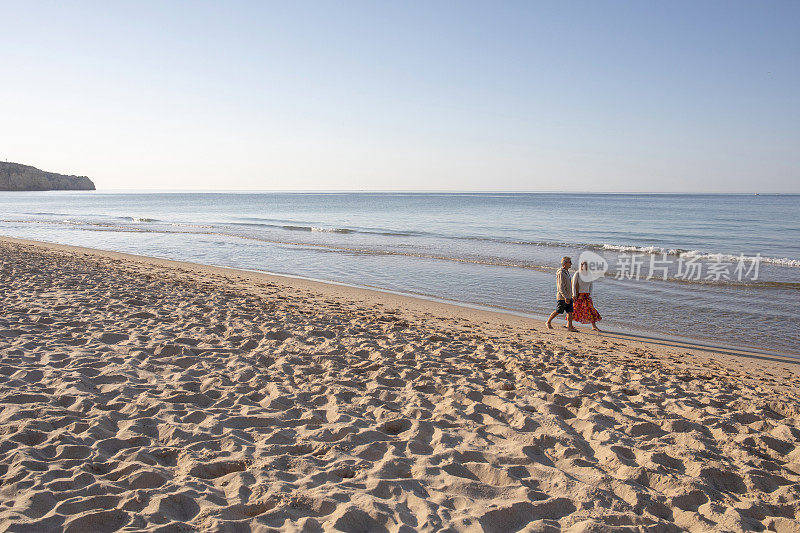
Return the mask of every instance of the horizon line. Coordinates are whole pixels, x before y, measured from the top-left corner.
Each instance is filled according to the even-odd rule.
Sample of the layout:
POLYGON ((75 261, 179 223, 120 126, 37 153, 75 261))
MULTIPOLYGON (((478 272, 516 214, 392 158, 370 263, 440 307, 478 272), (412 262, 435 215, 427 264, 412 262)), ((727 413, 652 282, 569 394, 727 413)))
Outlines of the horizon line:
POLYGON ((191 189, 147 188, 143 189, 127 188, 98 188, 93 191, 3 191, 7 192, 123 192, 146 193, 238 193, 242 194, 253 193, 278 193, 299 194, 306 193, 329 194, 352 194, 356 193, 373 194, 588 194, 609 195, 613 194, 644 195, 721 195, 754 196, 769 195, 773 196, 782 195, 800 195, 800 191, 794 192, 783 191, 775 192, 742 191, 738 192, 663 191, 588 191, 548 190, 507 190, 475 189, 191 189))

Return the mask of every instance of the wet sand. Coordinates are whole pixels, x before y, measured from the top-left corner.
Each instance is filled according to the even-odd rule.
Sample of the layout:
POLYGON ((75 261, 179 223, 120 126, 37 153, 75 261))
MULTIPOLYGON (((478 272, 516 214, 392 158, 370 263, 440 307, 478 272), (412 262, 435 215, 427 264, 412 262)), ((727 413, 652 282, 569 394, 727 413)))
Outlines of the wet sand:
POLYGON ((260 531, 283 530, 332 531, 603 531, 607 529, 670 531, 798 530, 800 511, 800 360, 777 355, 611 333, 551 331, 529 319, 346 286, 0 237, 0 529, 12 531, 260 531))

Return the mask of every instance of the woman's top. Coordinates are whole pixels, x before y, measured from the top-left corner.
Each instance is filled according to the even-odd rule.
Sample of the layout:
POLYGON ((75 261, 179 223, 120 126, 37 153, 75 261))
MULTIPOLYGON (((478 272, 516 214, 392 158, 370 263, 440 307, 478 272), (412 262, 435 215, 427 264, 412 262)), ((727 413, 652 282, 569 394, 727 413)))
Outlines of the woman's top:
POLYGON ((577 299, 578 293, 584 293, 591 294, 592 285, 592 281, 585 281, 581 279, 580 272, 577 272, 572 279, 572 285, 573 293, 577 299))

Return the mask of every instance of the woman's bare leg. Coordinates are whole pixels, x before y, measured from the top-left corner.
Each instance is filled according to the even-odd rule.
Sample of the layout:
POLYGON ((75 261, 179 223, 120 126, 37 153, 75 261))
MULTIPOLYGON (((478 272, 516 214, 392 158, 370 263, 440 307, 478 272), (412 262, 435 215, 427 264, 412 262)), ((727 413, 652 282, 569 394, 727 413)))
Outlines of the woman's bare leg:
POLYGON ((578 331, 573 325, 573 313, 569 312, 571 313, 567 313, 567 324, 566 328, 570 331, 576 332, 578 331))

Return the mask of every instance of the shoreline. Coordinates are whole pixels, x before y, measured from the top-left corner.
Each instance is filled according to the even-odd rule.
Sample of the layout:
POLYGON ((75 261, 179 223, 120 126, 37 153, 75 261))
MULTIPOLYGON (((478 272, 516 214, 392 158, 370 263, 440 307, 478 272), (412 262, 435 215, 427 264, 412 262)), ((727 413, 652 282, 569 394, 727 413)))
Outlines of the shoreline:
POLYGON ((604 531, 759 530, 792 531, 800 519, 800 359, 619 335, 549 330, 533 319, 364 289, 260 273, 60 245, 0 238, 0 435, 0 529, 7 531, 219 531, 223 530, 404 531, 604 531))
MULTIPOLYGON (((103 255, 141 261, 154 261, 158 264, 192 268, 201 267, 211 269, 216 272, 246 273, 274 281, 289 280, 296 280, 302 283, 306 282, 315 287, 343 287, 355 291, 352 295, 357 298, 364 297, 371 298, 383 294, 402 299, 416 300, 457 310, 461 309, 481 313, 489 313, 489 316, 500 315, 529 321, 529 327, 538 331, 546 331, 540 327, 546 316, 476 303, 463 302, 427 295, 368 286, 360 286, 342 282, 318 279, 303 276, 258 270, 190 262, 86 247, 11 237, 0 235, 0 242, 12 242, 51 249, 103 255)), ((676 347, 706 351, 727 352, 731 355, 740 354, 744 356, 766 356, 795 359, 800 360, 800 346, 797 352, 765 349, 747 345, 736 345, 713 341, 709 339, 678 336, 674 335, 661 335, 656 332, 636 327, 615 325, 603 330, 603 335, 614 336, 619 339, 648 344, 661 345, 665 343, 671 343, 676 347)), ((575 323, 581 335, 598 336, 583 325, 575 323)), ((560 324, 563 315, 554 321, 560 324)))

